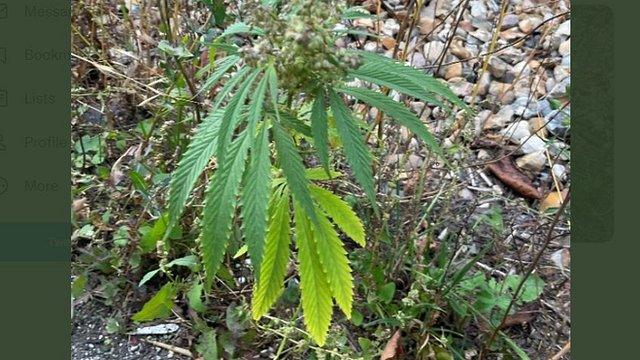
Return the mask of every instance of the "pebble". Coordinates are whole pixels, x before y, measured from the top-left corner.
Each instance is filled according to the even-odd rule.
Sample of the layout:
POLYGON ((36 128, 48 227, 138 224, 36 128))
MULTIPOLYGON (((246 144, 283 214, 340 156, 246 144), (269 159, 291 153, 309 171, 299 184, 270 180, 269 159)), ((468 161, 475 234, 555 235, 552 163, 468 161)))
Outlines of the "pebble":
POLYGON ((570 34, 571 25, 570 24, 570 20, 567 20, 561 24, 555 32, 555 35, 558 36, 563 36, 568 37, 570 34))
POLYGON ((557 179, 561 181, 564 181, 566 176, 566 168, 564 165, 558 164, 554 164, 552 167, 552 172, 557 179))
POLYGON ((426 17, 422 17, 420 20, 418 27, 420 34, 424 35, 431 34, 435 28, 437 24, 436 20, 432 18, 426 17))
POLYGON ((516 26, 519 24, 519 18, 517 15, 513 14, 507 14, 503 19, 501 30, 505 30, 516 26))
POLYGON ((501 134, 505 137, 515 142, 523 138, 528 138, 531 134, 529 129, 529 125, 527 121, 519 121, 514 123, 513 123, 506 128, 501 131, 501 134))
POLYGON ((459 59, 465 59, 473 57, 471 51, 466 48, 462 45, 462 41, 458 40, 459 41, 454 41, 451 43, 450 50, 451 54, 455 56, 459 59))
POLYGON ((546 126, 550 133, 560 137, 565 137, 568 131, 567 122, 570 117, 570 110, 565 109, 562 113, 559 109, 550 112, 545 118, 546 126))
POLYGON ((531 171, 536 173, 542 170, 546 162, 546 157, 544 151, 537 151, 532 153, 527 154, 517 159, 516 158, 516 162, 517 166, 523 169, 531 171))
POLYGON ((509 65, 504 61, 498 57, 496 56, 492 56, 489 61, 488 68, 489 66, 489 70, 493 76, 499 79, 500 78, 504 77, 504 76, 509 68, 509 65))
POLYGON ((537 17, 529 16, 528 16, 522 20, 518 23, 518 27, 523 33, 527 34, 531 32, 538 26, 539 26, 542 21, 542 19, 537 17))
POLYGON ((454 94, 458 96, 466 96, 471 94, 473 88, 473 84, 469 83, 462 77, 454 78, 449 80, 449 85, 454 94))
POLYGON ((432 64, 437 60, 444 50, 445 46, 443 42, 437 41, 433 41, 425 44, 423 48, 423 53, 426 60, 432 64))
POLYGON ((395 35, 399 30, 400 26, 394 18, 393 18, 386 19, 381 28, 381 32, 386 35, 391 36, 395 35))
POLYGON ((570 39, 568 39, 560 44, 558 50, 559 54, 564 57, 570 54, 570 39))
POLYGON ((502 128, 508 123, 510 122, 514 114, 513 108, 509 106, 502 107, 497 113, 489 117, 485 122, 483 128, 485 130, 491 129, 502 128))
POLYGON ((474 193, 465 187, 458 192, 459 197, 464 200, 469 201, 473 200, 475 197, 474 193))
POLYGON ((541 117, 534 117, 528 120, 530 132, 535 134, 540 137, 544 139, 547 137, 547 130, 545 126, 545 119, 541 117))
POLYGON ((462 75, 462 64, 460 63, 455 63, 446 67, 444 75, 444 78, 447 80, 457 77, 461 77, 462 75))
POLYGON ((518 140, 521 144, 520 150, 525 154, 528 154, 545 150, 546 143, 539 137, 534 135, 535 136, 527 137, 518 140))

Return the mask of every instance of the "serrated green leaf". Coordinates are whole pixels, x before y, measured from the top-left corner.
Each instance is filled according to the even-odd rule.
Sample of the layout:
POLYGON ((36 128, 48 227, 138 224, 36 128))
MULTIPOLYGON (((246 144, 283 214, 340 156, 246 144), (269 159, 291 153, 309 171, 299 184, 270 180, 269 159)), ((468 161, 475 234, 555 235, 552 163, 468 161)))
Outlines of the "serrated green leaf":
POLYGON ((289 259, 290 249, 290 210, 289 197, 285 190, 284 194, 275 194, 271 202, 270 216, 265 245, 263 261, 260 267, 260 276, 256 286, 252 301, 252 314, 254 319, 258 319, 265 314, 278 298, 284 289, 284 278, 289 259))
POLYGON ((211 281, 215 275, 224 257, 230 235, 232 222, 240 183, 244 171, 249 141, 246 130, 240 134, 231 144, 228 154, 228 160, 223 164, 219 164, 220 168, 216 171, 207 190, 203 213, 202 229, 199 240, 205 273, 207 281, 211 281))
POLYGON ((317 222, 317 217, 315 213, 315 207, 308 188, 308 181, 305 176, 305 171, 301 156, 298 152, 290 135, 284 130, 280 124, 276 123, 272 126, 279 163, 282 169, 288 185, 291 190, 294 199, 299 202, 313 222, 317 222))
MULTIPOLYGON (((248 76, 246 80, 239 86, 238 93, 233 96, 227 105, 221 120, 218 138, 218 142, 216 152, 217 161, 219 166, 224 166, 229 145, 235 129, 241 118, 241 111, 252 87, 253 83, 259 74, 259 70, 253 70, 248 76)), ((253 137, 253 133, 248 136, 253 137)))
POLYGON ((318 251, 311 226, 311 223, 304 210, 297 202, 295 202, 296 240, 298 251, 298 257, 300 277, 301 299, 304 323, 313 340, 321 346, 325 344, 326 339, 332 316, 332 302, 330 286, 325 273, 317 255, 318 251))
POLYGON ((342 100, 333 90, 329 90, 329 97, 330 105, 336 122, 336 126, 342 142, 347 160, 350 165, 356 179, 363 188, 374 208, 377 209, 376 197, 373 178, 372 167, 372 157, 364 141, 363 136, 357 125, 351 113, 342 100))
POLYGON ((209 76, 202 86, 198 93, 199 94, 208 90, 218 82, 222 77, 226 73, 235 65, 236 65, 241 58, 238 56, 232 55, 218 60, 213 63, 215 68, 214 72, 209 76))
POLYGON ((242 225, 244 231, 244 235, 250 258, 254 267, 254 272, 259 280, 260 268, 262 261, 266 229, 267 227, 269 192, 270 186, 270 172, 271 168, 267 126, 263 124, 258 135, 253 141, 251 148, 251 158, 245 179, 244 187, 241 195, 243 220, 242 225))
POLYGON ((190 308, 200 313, 205 312, 206 308, 203 303, 201 298, 204 287, 200 282, 195 282, 186 295, 187 295, 188 303, 190 308))
POLYGON ((372 106, 377 108, 388 115, 420 137, 430 149, 442 156, 442 150, 436 140, 429 131, 427 127, 408 109, 403 105, 380 93, 365 88, 345 87, 340 87, 338 91, 351 96, 372 106))
POLYGON ((343 232, 362 247, 366 246, 365 233, 364 226, 358 217, 348 204, 330 191, 312 184, 310 187, 311 195, 324 211, 343 232))
MULTIPOLYGON (((169 235, 168 229, 172 228, 177 224, 189 196, 199 177, 208 163, 216 148, 220 123, 223 113, 222 111, 214 111, 198 126, 197 130, 172 176, 170 183, 168 214, 169 220, 165 230, 164 236, 165 240, 169 235)), ((143 249, 148 250, 148 246, 144 245, 143 249)), ((147 245, 147 240, 143 242, 147 245)))
POLYGON ((145 304, 141 310, 132 316, 132 320, 137 322, 150 321, 170 316, 177 290, 173 283, 167 283, 145 304))
POLYGON ((325 105, 325 99, 324 90, 317 91, 316 97, 312 106, 310 118, 311 124, 311 130, 313 135, 314 143, 317 153, 321 163, 325 168, 328 174, 329 172, 329 158, 328 135, 328 120, 325 105))
POLYGON ((338 306, 349 319, 351 317, 351 313, 353 297, 353 280, 349 263, 343 244, 333 226, 327 218, 318 210, 319 226, 315 227, 312 223, 312 228, 318 252, 318 257, 326 274, 327 279, 330 285, 331 292, 338 306))
MULTIPOLYGON (((381 80, 390 84, 394 83, 392 76, 403 78, 396 81, 396 86, 405 87, 406 83, 405 80, 409 80, 423 90, 421 92, 413 86, 406 87, 412 92, 417 91, 417 93, 406 92, 393 86, 387 86, 396 90, 431 103, 442 106, 441 102, 433 98, 432 94, 438 95, 450 102, 468 111, 471 111, 466 104, 456 96, 448 86, 437 79, 413 67, 402 64, 393 59, 369 52, 365 51, 352 51, 364 59, 365 64, 353 73, 354 76, 359 77, 357 74, 359 69, 362 68, 362 75, 371 76, 374 78, 382 76, 381 80), (391 77, 380 75, 384 73, 391 75, 391 77), (415 95, 423 94, 419 96, 415 95)), ((388 84, 380 84, 386 86, 388 84)))

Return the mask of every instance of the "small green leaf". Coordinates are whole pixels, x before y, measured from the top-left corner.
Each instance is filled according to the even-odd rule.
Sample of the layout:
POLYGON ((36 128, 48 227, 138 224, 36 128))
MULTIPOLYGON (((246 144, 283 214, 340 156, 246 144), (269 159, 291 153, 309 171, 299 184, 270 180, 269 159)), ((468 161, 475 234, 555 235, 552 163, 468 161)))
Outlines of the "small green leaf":
POLYGON ((186 295, 188 300, 189 307, 196 311, 200 313, 204 312, 206 309, 202 301, 203 284, 199 283, 200 282, 195 282, 186 295))
POLYGON ((394 282, 389 282, 380 288, 378 292, 378 296, 383 302, 387 304, 391 302, 392 301, 395 294, 396 288, 396 286, 394 282))
POLYGON ((167 283, 145 304, 141 310, 132 316, 132 320, 138 322, 151 321, 157 319, 166 318, 171 315, 171 310, 173 306, 175 297, 177 293, 177 290, 173 283, 167 283))
POLYGON ((203 360, 219 360, 217 346, 216 335, 213 330, 208 329, 208 330, 202 333, 199 338, 196 347, 196 351, 202 356, 203 360))

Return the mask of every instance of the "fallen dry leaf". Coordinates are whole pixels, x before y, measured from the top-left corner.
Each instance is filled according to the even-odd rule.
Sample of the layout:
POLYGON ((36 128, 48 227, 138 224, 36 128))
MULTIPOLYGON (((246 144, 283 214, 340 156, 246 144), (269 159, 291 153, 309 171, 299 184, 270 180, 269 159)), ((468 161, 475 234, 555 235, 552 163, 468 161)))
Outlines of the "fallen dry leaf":
POLYGON ((540 192, 534 187, 529 178, 516 167, 511 157, 504 157, 498 161, 487 165, 487 168, 500 180, 519 194, 527 198, 540 199, 540 192))
POLYGON ((401 334, 399 329, 393 335, 386 345, 380 358, 380 360, 399 359, 399 356, 403 354, 403 351, 401 343, 401 334))
POLYGON ((559 208, 566 197, 568 193, 567 188, 560 193, 553 191, 548 194, 545 199, 541 201, 539 208, 540 212, 544 212, 549 209, 554 208, 559 208))

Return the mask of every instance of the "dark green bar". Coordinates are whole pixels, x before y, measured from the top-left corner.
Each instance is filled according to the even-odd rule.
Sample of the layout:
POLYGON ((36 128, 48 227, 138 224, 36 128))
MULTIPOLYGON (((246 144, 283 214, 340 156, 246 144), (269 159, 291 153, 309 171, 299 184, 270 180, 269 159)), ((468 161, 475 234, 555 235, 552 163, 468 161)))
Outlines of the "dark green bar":
POLYGON ((572 66, 577 71, 572 71, 571 88, 572 132, 571 136, 572 150, 572 194, 572 222, 582 225, 572 227, 572 242, 606 242, 612 240, 614 224, 614 89, 614 21, 613 12, 608 5, 582 5, 574 4, 572 11, 572 66))
POLYGON ((0 227, 0 261, 69 261, 70 256, 69 223, 3 223, 0 227))
POLYGON ((2 286, 0 304, 4 315, 0 340, 3 359, 70 359, 70 268, 69 264, 70 214, 70 2, 66 0, 12 1, 0 0, 0 282, 2 286))

